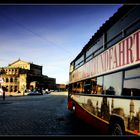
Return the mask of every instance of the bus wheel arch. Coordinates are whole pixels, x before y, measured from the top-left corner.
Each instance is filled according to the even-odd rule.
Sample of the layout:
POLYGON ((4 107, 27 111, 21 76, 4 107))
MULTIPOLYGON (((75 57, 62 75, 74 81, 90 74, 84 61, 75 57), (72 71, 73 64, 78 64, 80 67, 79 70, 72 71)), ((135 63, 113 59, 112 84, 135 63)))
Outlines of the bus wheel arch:
POLYGON ((125 127, 123 119, 121 117, 113 115, 114 116, 111 116, 109 123, 109 134, 114 135, 125 135, 125 127))

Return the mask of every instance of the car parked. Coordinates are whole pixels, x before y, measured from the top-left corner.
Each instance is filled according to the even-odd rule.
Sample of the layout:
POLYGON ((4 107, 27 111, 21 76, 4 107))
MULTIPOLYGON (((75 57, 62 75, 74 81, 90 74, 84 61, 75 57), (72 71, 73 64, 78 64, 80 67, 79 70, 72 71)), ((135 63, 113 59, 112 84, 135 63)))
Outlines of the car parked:
POLYGON ((43 95, 41 92, 37 91, 32 91, 27 94, 29 95, 43 95))

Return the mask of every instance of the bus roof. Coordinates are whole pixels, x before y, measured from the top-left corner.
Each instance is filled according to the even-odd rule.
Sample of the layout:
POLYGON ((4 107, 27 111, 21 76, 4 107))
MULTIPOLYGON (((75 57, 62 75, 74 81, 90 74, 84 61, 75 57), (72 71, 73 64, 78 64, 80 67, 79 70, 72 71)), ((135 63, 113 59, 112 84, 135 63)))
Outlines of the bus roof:
POLYGON ((85 45, 81 51, 71 63, 72 63, 79 58, 80 58, 80 57, 83 53, 83 52, 89 48, 94 42, 95 41, 105 32, 122 17, 131 9, 136 6, 136 4, 130 5, 126 4, 126 5, 124 4, 123 6, 119 8, 117 12, 112 15, 114 16, 111 16, 107 21, 106 19, 105 23, 103 23, 97 31, 91 38, 87 44, 85 45))

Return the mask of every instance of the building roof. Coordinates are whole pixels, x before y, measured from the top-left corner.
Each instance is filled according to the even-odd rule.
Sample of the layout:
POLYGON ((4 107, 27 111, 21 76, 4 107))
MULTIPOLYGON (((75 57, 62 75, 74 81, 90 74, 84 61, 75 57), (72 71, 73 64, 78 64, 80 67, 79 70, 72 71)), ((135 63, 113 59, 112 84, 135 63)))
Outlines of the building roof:
POLYGON ((19 58, 19 59, 10 64, 7 65, 10 66, 18 62, 22 62, 30 64, 29 62, 24 61, 19 58))
POLYGON ((7 65, 10 66, 11 66, 19 62, 22 62, 27 64, 34 65, 42 67, 42 66, 36 64, 32 64, 34 63, 32 62, 33 63, 22 60, 19 58, 19 59, 10 64, 7 65))

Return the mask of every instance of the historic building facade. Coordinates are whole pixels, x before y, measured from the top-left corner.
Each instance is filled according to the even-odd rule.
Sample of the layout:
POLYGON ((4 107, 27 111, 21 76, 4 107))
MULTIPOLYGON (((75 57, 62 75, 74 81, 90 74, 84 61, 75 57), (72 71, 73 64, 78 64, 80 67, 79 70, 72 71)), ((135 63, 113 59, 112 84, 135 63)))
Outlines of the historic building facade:
POLYGON ((47 76, 42 74, 42 66, 38 65, 28 62, 18 59, 18 60, 10 64, 6 67, 1 67, 0 70, 0 77, 3 78, 3 83, 2 81, 1 85, 7 88, 6 94, 9 95, 23 95, 26 91, 30 90, 39 89, 55 89, 56 85, 56 80, 55 78, 51 78, 47 76))

